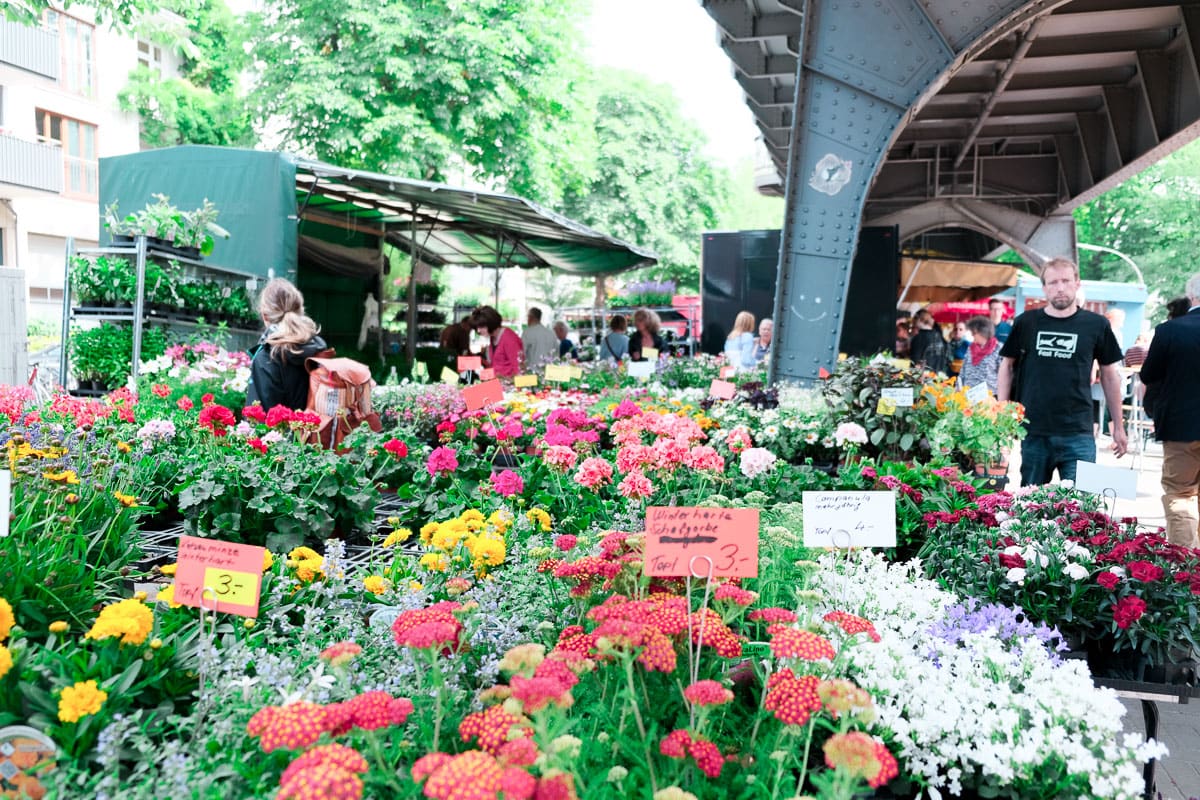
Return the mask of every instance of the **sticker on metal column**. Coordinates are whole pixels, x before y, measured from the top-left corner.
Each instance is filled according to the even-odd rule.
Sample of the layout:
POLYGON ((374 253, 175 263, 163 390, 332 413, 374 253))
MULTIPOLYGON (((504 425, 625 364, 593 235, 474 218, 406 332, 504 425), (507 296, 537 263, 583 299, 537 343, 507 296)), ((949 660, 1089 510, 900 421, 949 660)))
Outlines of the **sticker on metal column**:
POLYGON ((47 771, 53 768, 56 755, 56 748, 53 741, 37 730, 27 726, 15 725, 0 728, 0 797, 28 797, 36 800, 47 796, 47 789, 40 783, 47 771))
POLYGON ((852 161, 844 160, 829 152, 818 160, 808 184, 816 190, 831 196, 838 194, 851 180, 852 170, 852 161))

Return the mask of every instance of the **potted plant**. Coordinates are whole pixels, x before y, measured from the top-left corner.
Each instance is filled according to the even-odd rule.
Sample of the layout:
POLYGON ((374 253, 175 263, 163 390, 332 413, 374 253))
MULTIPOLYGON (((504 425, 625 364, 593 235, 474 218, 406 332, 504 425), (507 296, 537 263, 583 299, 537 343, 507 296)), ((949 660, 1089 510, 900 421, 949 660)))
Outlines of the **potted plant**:
POLYGON ((958 450, 970 460, 977 475, 990 478, 1005 478, 1008 469, 1007 454, 1012 444, 1025 436, 1023 405, 1013 402, 1003 402, 991 397, 973 404, 966 403, 964 396, 961 402, 957 400, 946 404, 945 409, 930 433, 931 440, 943 450, 958 450))
POLYGON ((177 249, 190 258, 211 255, 215 242, 214 237, 228 238, 229 234, 215 222, 218 212, 215 206, 206 198, 201 208, 190 211, 183 211, 172 205, 166 195, 154 194, 155 200, 136 213, 120 217, 117 203, 112 204, 104 210, 104 224, 116 241, 131 241, 134 236, 144 235, 159 249, 177 249))

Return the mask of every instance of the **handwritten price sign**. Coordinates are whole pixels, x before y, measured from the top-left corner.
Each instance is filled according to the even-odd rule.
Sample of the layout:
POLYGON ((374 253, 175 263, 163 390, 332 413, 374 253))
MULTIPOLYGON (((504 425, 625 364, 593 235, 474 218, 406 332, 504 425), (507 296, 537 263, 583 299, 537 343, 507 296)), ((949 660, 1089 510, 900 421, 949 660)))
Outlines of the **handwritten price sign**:
POLYGON ((181 536, 174 594, 176 603, 250 617, 256 617, 258 613, 265 548, 196 537, 181 536))
POLYGON ((807 491, 802 493, 803 507, 803 542, 806 547, 896 547, 896 526, 895 493, 890 491, 862 492, 855 491, 837 492, 819 492, 807 491))
POLYGON ((700 577, 708 575, 708 562, 711 558, 713 576, 738 577, 757 577, 759 514, 758 509, 734 509, 687 507, 650 507, 646 513, 645 573, 649 576, 662 577, 695 575, 700 577))

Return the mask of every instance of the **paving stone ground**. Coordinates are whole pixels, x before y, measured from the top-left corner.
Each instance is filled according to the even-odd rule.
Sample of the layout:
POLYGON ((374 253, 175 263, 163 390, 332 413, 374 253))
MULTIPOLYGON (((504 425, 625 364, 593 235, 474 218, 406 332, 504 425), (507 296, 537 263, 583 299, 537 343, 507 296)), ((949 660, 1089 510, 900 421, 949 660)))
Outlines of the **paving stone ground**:
MULTIPOLYGON (((1200 797, 1200 699, 1194 699, 1188 704, 1157 703, 1160 716, 1158 738, 1166 744, 1170 752, 1158 765, 1156 787, 1163 800, 1190 800, 1200 797)), ((1131 468, 1139 472, 1136 499, 1117 499, 1115 509, 1115 516, 1136 516, 1142 524, 1158 526, 1164 523, 1160 482, 1162 459, 1161 445, 1152 441, 1147 443, 1140 454, 1127 455, 1118 461, 1109 450, 1110 440, 1103 436, 1098 443, 1098 464, 1131 468)), ((1143 714, 1139 700, 1122 699, 1127 711, 1125 719, 1126 730, 1144 732, 1143 714)), ((1019 454, 1015 453, 1011 460, 1010 486, 1019 486, 1019 454)))

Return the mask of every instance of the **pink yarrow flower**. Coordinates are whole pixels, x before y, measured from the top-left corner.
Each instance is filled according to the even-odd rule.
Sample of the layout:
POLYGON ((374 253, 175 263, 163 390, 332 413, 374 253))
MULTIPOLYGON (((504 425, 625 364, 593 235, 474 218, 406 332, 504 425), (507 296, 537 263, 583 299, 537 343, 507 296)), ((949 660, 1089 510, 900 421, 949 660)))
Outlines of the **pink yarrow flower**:
POLYGON ((702 680, 688 686, 683 693, 688 702, 695 706, 708 706, 721 705, 732 701, 734 695, 732 691, 714 680, 702 680))

